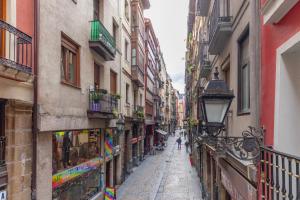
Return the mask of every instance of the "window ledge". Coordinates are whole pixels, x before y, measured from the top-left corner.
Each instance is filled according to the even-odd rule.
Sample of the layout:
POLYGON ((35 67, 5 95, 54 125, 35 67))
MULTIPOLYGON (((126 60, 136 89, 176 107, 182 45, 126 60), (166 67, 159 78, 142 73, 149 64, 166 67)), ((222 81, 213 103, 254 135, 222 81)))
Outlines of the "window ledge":
POLYGON ((237 116, 251 115, 249 114, 251 114, 250 110, 246 111, 238 111, 237 116))
POLYGON ((295 5, 295 4, 299 2, 299 0, 267 0, 265 4, 264 4, 262 8, 263 20, 264 24, 269 24, 278 23, 295 5))
POLYGON ((74 85, 63 80, 61 80, 61 83, 67 86, 72 87, 76 89, 81 89, 81 87, 79 86, 74 85))

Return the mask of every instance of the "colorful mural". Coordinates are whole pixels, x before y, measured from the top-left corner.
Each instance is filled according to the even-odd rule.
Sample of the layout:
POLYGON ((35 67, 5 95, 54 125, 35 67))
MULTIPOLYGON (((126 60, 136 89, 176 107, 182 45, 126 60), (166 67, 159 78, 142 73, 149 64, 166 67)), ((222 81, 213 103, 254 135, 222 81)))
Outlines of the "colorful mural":
POLYGON ((108 160, 112 159, 113 157, 113 130, 111 129, 106 129, 105 132, 105 159, 108 160))
POLYGON ((105 195, 104 199, 107 200, 116 200, 116 194, 115 190, 116 192, 115 188, 114 188, 109 187, 105 188, 105 195))
POLYGON ((103 163, 103 159, 101 158, 95 158, 91 160, 90 160, 87 162, 81 164, 69 169, 58 173, 53 175, 52 178, 52 188, 54 189, 71 180, 91 170, 95 170, 96 169, 103 163))

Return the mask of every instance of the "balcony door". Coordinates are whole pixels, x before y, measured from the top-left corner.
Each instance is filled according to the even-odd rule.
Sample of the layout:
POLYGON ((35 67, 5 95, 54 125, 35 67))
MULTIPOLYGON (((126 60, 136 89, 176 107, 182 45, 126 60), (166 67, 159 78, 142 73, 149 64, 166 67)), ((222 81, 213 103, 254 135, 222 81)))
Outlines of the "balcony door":
POLYGON ((94 88, 96 89, 100 89, 100 67, 99 65, 95 63, 94 66, 94 88))
POLYGON ((110 74, 110 93, 112 94, 116 94, 117 92, 117 74, 113 71, 111 69, 110 74))
MULTIPOLYGON (((1 40, 0 45, 0 57, 5 57, 5 53, 4 55, 5 49, 5 33, 4 29, 0 28, 0 42, 1 40)), ((0 19, 1 21, 5 21, 6 17, 6 0, 0 0, 0 19)))

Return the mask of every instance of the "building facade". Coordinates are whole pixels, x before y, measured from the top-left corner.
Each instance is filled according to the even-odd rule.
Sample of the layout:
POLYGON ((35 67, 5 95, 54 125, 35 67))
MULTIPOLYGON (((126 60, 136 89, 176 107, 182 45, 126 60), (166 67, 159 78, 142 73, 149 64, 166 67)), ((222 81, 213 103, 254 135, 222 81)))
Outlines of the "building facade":
MULTIPOLYGON (((243 131, 247 130, 248 126, 259 127, 260 106, 260 80, 256 80, 260 75, 260 48, 259 44, 260 40, 259 34, 260 26, 259 5, 257 1, 233 1, 217 0, 211 1, 191 0, 189 8, 186 71, 186 91, 187 117, 189 118, 190 134, 190 139, 194 139, 198 134, 201 129, 202 120, 201 111, 198 98, 201 94, 208 81, 212 79, 213 74, 217 68, 221 79, 225 80, 230 89, 233 89, 235 96, 230 108, 225 122, 226 132, 227 136, 241 136, 243 131)), ((207 144, 198 143, 197 145, 192 146, 194 159, 200 176, 203 188, 203 196, 209 199, 256 199, 257 180, 256 175, 257 171, 256 167, 256 163, 247 162, 234 158, 228 153, 225 158, 219 158, 214 148, 207 144)))
POLYGON ((290 198, 299 198, 299 189, 297 186, 298 181, 297 179, 299 172, 298 167, 300 151, 297 142, 299 126, 299 122, 297 119, 299 96, 299 69, 297 65, 299 58, 300 26, 297 20, 299 16, 300 5, 300 1, 261 1, 261 38, 262 43, 261 66, 261 113, 260 117, 261 121, 261 125, 265 128, 265 147, 262 152, 259 177, 259 195, 258 199, 284 199, 286 196, 290 198))
POLYGON ((35 184, 33 179, 32 170, 33 163, 35 159, 34 152, 33 114, 34 100, 34 88, 36 68, 35 57, 36 53, 35 44, 36 40, 35 27, 35 5, 33 0, 27 0, 23 2, 15 1, 0 0, 0 5, 0 187, 1 197, 8 199, 31 199, 31 191, 35 184))

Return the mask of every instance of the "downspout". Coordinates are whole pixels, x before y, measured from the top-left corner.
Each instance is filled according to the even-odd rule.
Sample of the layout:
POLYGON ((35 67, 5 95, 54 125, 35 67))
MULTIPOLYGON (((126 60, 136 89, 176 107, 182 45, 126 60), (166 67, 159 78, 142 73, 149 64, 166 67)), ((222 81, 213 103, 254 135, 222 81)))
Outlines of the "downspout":
POLYGON ((37 142, 38 126, 37 128, 38 119, 37 121, 38 115, 38 101, 37 103, 38 95, 38 49, 39 43, 38 36, 39 30, 38 32, 39 24, 39 0, 34 0, 34 51, 33 49, 34 55, 34 68, 33 73, 34 71, 33 94, 33 116, 32 122, 33 120, 32 137, 32 169, 31 190, 31 198, 32 200, 36 200, 37 198, 36 190, 37 182, 37 142))

